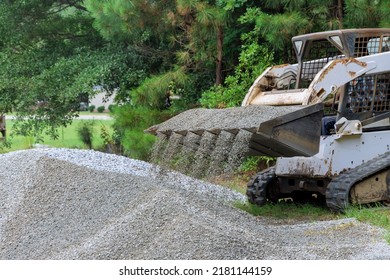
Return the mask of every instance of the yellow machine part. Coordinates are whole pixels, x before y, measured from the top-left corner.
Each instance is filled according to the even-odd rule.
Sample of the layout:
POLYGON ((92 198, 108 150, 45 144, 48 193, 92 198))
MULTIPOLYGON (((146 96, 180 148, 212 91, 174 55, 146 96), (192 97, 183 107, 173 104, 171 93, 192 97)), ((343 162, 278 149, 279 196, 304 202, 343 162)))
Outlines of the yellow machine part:
POLYGON ((351 190, 350 194, 351 198, 351 202, 354 204, 363 204, 386 200, 389 196, 390 188, 390 170, 385 170, 368 178, 356 184, 351 190))

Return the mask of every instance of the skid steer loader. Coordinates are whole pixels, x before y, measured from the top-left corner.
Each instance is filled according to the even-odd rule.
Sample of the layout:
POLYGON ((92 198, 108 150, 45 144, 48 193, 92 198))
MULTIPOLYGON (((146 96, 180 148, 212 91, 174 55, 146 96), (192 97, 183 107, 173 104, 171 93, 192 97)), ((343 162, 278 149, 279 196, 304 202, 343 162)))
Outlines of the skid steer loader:
MULTIPOLYGON (((314 197, 325 200, 330 210, 341 211, 350 204, 390 201, 390 29, 348 29, 302 35, 291 38, 297 57, 297 63, 275 66, 266 69, 256 80, 246 95, 240 108, 220 109, 195 109, 187 111, 163 123, 150 128, 148 132, 156 135, 165 141, 173 139, 185 147, 187 138, 196 136, 192 150, 200 149, 203 139, 221 138, 231 134, 232 144, 242 134, 247 138, 245 154, 277 157, 276 165, 259 173, 248 183, 247 194, 249 202, 262 205, 269 201, 276 201, 283 198, 291 198, 295 200, 304 200, 314 197)), ((226 147, 230 157, 237 153, 234 148, 226 147)), ((213 157, 213 153, 209 150, 209 156, 213 157)))

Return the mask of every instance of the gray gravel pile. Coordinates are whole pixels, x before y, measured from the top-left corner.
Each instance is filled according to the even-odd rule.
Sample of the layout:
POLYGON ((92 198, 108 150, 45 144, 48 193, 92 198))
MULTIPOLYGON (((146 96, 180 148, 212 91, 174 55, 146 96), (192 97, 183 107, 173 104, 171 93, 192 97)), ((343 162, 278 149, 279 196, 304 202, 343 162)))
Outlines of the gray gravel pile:
POLYGON ((188 130, 192 131, 201 130, 224 129, 253 128, 257 128, 263 122, 295 111, 299 108, 303 108, 300 106, 248 106, 244 107, 236 107, 224 109, 204 109, 200 108, 188 110, 154 127, 153 131, 157 132, 162 131, 173 131, 188 130))
POLYGON ((290 225, 275 225, 266 219, 256 218, 233 207, 231 202, 246 199, 241 195, 222 187, 213 185, 162 169, 144 162, 113 155, 90 151, 61 149, 37 149, 1 155, 0 180, 0 259, 7 259, 390 259, 390 248, 383 239, 383 230, 350 219, 290 225))

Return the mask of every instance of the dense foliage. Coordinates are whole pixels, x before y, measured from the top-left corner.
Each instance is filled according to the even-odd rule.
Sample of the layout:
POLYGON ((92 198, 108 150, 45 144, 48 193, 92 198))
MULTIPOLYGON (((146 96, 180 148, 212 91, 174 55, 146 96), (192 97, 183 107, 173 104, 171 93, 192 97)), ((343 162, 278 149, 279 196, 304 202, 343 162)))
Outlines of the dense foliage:
POLYGON ((115 137, 114 141, 121 146, 124 154, 130 157, 145 160, 147 160, 149 156, 149 152, 155 140, 155 136, 145 133, 144 129, 160 122, 164 121, 171 115, 167 112, 163 113, 159 110, 147 108, 139 106, 136 107, 128 105, 115 108, 114 113, 116 121, 114 126, 115 132, 115 137))
POLYGON ((82 99, 95 94, 94 85, 101 85, 110 93, 115 89, 120 88, 118 95, 123 100, 128 101, 126 89, 137 87, 146 78, 150 68, 159 63, 153 60, 153 57, 144 58, 131 46, 126 45, 122 42, 106 42, 93 27, 93 18, 83 5, 83 1, 51 1, 1 1, 0 6, 0 64, 0 110, 2 114, 13 112, 19 120, 13 128, 19 134, 39 136, 45 131, 55 137, 57 136, 57 127, 69 124, 77 114, 79 104, 82 99))

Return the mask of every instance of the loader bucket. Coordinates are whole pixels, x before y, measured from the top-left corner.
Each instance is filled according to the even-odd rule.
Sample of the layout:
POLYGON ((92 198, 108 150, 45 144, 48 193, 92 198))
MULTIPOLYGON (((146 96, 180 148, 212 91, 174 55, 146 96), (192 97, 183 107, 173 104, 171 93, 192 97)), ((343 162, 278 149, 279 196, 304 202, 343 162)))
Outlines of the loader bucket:
POLYGON ((237 169, 247 155, 289 156, 294 155, 311 155, 317 153, 321 126, 321 119, 323 112, 323 105, 272 106, 250 106, 221 109, 194 109, 186 111, 162 123, 149 128, 145 132, 158 136, 158 140, 153 148, 151 161, 165 167, 172 168, 195 177, 211 176, 231 172, 237 169))
POLYGON ((252 134, 249 145, 249 155, 263 155, 276 157, 283 156, 287 157, 296 156, 312 156, 318 152, 321 132, 321 125, 323 114, 323 103, 310 105, 298 110, 275 118, 264 122, 260 124, 258 129, 252 134))

